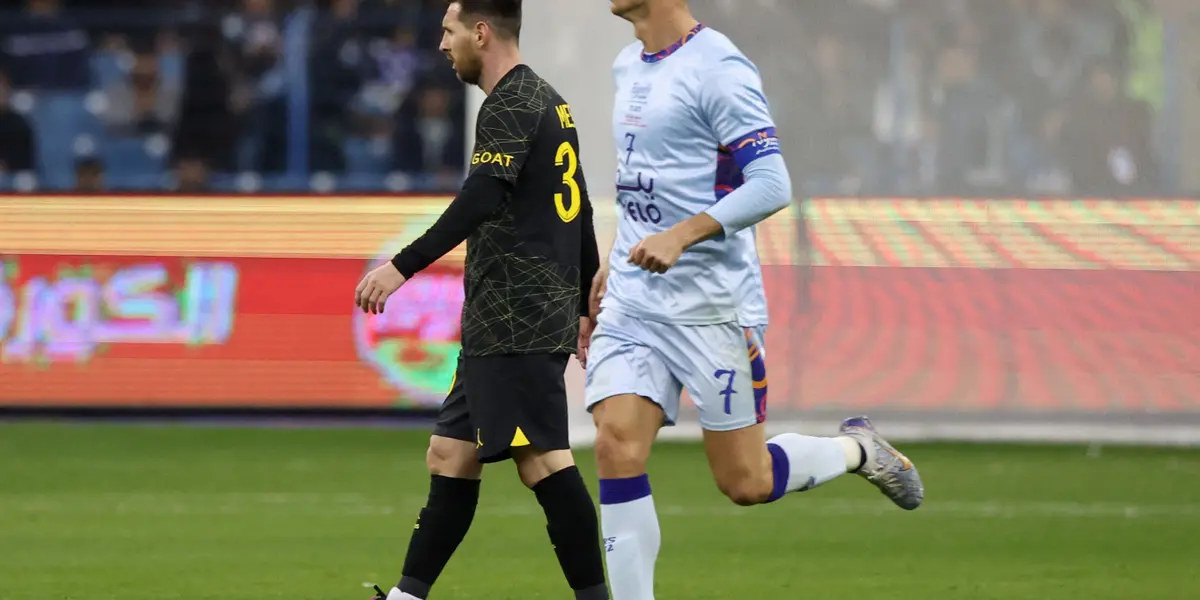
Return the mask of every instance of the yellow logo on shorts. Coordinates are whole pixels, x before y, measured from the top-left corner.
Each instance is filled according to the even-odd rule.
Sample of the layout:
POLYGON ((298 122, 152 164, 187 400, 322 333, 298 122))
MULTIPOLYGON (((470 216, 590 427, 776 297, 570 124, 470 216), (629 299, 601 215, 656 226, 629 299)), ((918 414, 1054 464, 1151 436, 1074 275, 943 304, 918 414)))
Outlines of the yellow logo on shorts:
POLYGON ((482 440, 481 437, 481 429, 477 429, 477 448, 482 448, 483 446, 482 440))
POLYGON ((518 427, 515 432, 513 439, 509 447, 521 447, 530 445, 529 441, 521 429, 518 427))

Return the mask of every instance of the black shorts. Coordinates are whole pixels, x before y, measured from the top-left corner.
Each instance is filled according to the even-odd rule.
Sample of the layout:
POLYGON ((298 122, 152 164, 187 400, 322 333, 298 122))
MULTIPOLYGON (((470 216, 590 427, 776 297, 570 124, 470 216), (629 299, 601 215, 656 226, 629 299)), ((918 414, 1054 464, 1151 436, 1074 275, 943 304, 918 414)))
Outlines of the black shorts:
POLYGON ((569 354, 531 354, 460 357, 451 389, 439 412, 434 435, 475 443, 480 463, 498 462, 511 458, 511 448, 527 446, 543 451, 569 449, 568 404, 564 377, 569 354))

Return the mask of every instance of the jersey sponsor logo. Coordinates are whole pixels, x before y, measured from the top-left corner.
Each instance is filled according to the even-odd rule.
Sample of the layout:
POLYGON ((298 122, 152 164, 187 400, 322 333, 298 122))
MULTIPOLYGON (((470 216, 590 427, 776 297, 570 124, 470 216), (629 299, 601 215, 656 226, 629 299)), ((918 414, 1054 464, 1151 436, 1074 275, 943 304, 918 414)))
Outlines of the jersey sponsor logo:
POLYGON ((641 107, 649 102, 649 98, 653 88, 651 84, 643 84, 639 82, 635 82, 631 87, 630 92, 630 101, 631 107, 638 107, 635 109, 631 108, 631 112, 640 112, 641 107))
MULTIPOLYGON (((636 184, 630 184, 622 181, 622 173, 619 167, 617 175, 616 188, 618 192, 617 200, 626 218, 636 222, 658 224, 662 221, 662 212, 655 203, 656 198, 654 192, 655 178, 652 172, 647 174, 639 169, 636 174, 636 184)), ((628 165, 634 152, 637 135, 631 132, 627 132, 624 139, 628 141, 624 163, 628 165)))
POLYGON ((622 212, 625 217, 636 222, 659 224, 662 220, 662 212, 655 203, 654 186, 655 181, 653 175, 646 175, 641 171, 637 171, 636 184, 630 185, 621 182, 619 171, 616 187, 618 191, 617 201, 622 208, 622 212))
POLYGON ((637 127, 641 128, 646 126, 643 119, 642 113, 645 107, 649 102, 649 98, 652 91, 652 85, 634 82, 629 91, 628 102, 625 116, 623 122, 624 125, 637 127))
POLYGON ((512 155, 496 152, 483 151, 474 153, 471 164, 473 165, 490 164, 494 164, 501 165, 505 167, 511 167, 513 159, 512 155))

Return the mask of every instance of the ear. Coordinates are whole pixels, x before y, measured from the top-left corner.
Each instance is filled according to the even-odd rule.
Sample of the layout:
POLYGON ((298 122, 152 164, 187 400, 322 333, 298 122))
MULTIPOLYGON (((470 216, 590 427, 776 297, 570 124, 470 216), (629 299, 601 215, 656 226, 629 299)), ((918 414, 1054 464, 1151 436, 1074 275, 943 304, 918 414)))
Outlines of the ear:
POLYGON ((482 48, 491 35, 490 26, 486 21, 480 21, 476 23, 473 32, 474 40, 475 44, 478 48, 482 48))

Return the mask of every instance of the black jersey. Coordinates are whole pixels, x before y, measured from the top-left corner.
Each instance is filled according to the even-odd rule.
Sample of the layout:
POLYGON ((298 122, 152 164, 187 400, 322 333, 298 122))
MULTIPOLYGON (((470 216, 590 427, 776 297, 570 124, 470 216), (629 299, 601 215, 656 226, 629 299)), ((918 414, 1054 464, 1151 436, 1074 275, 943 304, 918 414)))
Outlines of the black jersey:
MULTIPOLYGON (((450 230, 466 236, 465 301, 462 318, 464 356, 575 352, 580 315, 586 315, 586 294, 599 263, 590 201, 580 160, 577 131, 567 102, 528 66, 518 65, 500 80, 480 107, 476 129, 476 141, 462 193, 426 236, 450 230)), ((449 248, 425 249, 420 239, 393 261, 405 276, 442 256, 449 248), (424 254, 422 261, 404 254, 424 254)))

